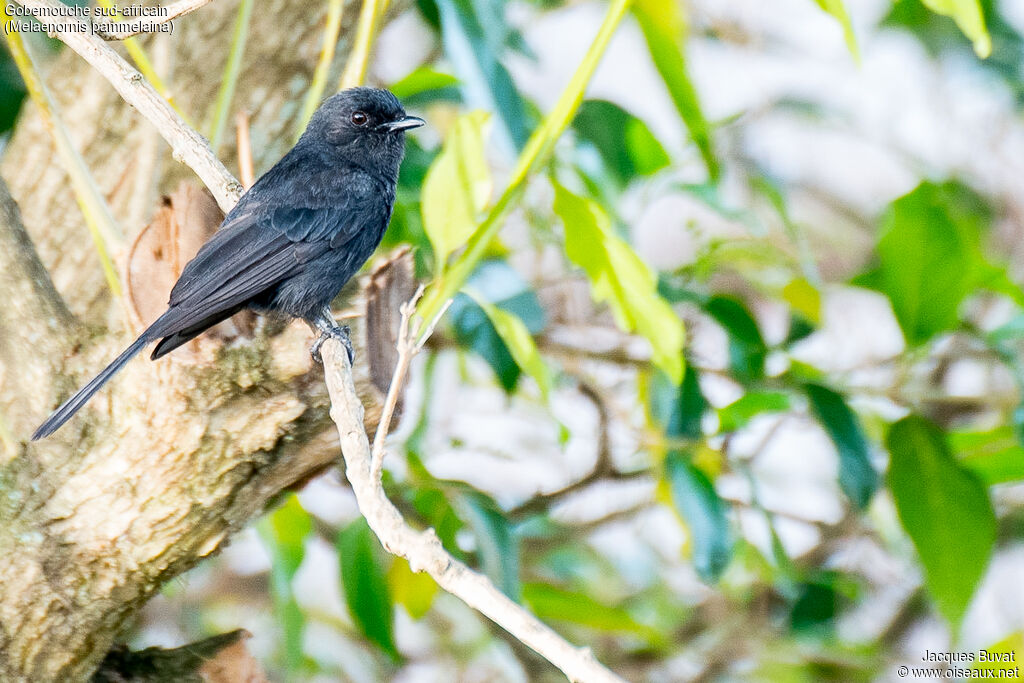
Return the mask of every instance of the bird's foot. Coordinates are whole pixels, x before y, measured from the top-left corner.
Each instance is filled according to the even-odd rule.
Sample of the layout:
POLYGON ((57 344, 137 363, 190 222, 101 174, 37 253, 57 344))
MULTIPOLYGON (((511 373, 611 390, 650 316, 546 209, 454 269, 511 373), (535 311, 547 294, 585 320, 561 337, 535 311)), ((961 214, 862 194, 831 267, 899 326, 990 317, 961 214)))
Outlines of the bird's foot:
POLYGON ((354 363, 354 349, 350 337, 350 328, 347 326, 339 326, 335 325, 321 330, 321 334, 313 344, 310 350, 311 356, 317 363, 322 364, 321 349, 322 345, 327 339, 332 338, 336 339, 345 347, 349 359, 350 365, 354 363))

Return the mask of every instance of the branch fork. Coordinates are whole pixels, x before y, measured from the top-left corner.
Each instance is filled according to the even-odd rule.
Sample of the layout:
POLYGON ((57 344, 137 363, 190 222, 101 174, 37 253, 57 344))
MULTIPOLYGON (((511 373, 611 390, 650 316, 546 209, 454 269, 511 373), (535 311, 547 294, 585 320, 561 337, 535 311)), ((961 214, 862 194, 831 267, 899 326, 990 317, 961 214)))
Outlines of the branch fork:
POLYGON ((411 361, 431 334, 446 306, 424 328, 422 320, 414 315, 414 308, 422 293, 422 287, 409 303, 403 304, 398 345, 399 357, 372 448, 362 422, 363 407, 355 392, 348 355, 338 340, 328 339, 322 347, 325 377, 331 401, 331 416, 338 429, 345 472, 356 498, 359 509, 386 550, 407 559, 413 571, 425 571, 444 589, 489 618, 562 671, 570 680, 591 683, 624 683, 622 679, 599 663, 589 648, 577 648, 497 589, 489 579, 458 561, 445 550, 433 529, 418 531, 411 528, 385 494, 380 476, 386 439, 395 405, 411 361))
POLYGON ((424 292, 424 286, 420 285, 410 300, 402 305, 400 309, 401 317, 397 344, 398 357, 386 398, 380 422, 375 433, 372 449, 370 470, 372 479, 378 482, 381 478, 386 438, 412 360, 421 350, 451 303, 450 299, 423 330, 423 319, 415 314, 415 309, 424 292))

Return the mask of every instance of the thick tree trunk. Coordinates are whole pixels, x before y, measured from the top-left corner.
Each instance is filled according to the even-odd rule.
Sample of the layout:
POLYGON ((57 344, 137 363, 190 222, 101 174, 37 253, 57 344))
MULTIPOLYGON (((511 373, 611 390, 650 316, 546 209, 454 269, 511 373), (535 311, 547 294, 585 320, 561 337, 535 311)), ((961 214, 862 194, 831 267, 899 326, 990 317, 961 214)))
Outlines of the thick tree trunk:
MULTIPOLYGON (((0 681, 87 681, 133 613, 165 582, 217 550, 229 535, 262 511, 277 493, 337 459, 337 436, 331 426, 322 372, 309 358, 310 331, 294 322, 278 333, 229 343, 202 337, 189 352, 153 363, 138 358, 55 436, 34 444, 27 435, 59 400, 104 366, 130 339, 124 301, 112 301, 66 177, 56 160, 48 133, 31 105, 23 114, 0 167, 22 215, 0 183, 0 437, 0 681)), ((65 50, 47 76, 77 146, 112 207, 130 237, 142 226, 141 207, 156 208, 157 190, 168 191, 190 172, 171 159, 153 131, 77 56, 65 50)), ((318 53, 324 5, 281 0, 261 0, 253 15, 244 68, 237 90, 236 107, 250 110, 257 170, 265 169, 291 145, 296 113, 318 53)), ((167 44, 148 43, 157 60, 172 65, 176 101, 199 125, 215 98, 237 4, 220 0, 179 21, 167 44)), ((362 327, 354 324, 358 380, 371 429, 379 413, 380 393, 369 381, 362 327)), ((344 36, 358 14, 351 3, 346 6, 344 36)), ((348 50, 344 39, 337 50, 341 60, 348 50)))

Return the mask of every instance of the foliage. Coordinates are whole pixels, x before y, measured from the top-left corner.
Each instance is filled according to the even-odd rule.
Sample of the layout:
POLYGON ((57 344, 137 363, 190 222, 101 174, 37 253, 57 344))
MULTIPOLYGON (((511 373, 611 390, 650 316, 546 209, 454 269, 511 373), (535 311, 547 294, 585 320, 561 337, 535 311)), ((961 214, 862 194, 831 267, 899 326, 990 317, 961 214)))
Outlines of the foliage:
POLYGON ((889 483, 901 519, 919 551, 929 586, 943 615, 955 624, 959 622, 989 561, 996 535, 996 519, 986 490, 979 480, 956 463, 945 444, 940 430, 920 417, 908 417, 892 426, 887 441, 891 456, 889 483))

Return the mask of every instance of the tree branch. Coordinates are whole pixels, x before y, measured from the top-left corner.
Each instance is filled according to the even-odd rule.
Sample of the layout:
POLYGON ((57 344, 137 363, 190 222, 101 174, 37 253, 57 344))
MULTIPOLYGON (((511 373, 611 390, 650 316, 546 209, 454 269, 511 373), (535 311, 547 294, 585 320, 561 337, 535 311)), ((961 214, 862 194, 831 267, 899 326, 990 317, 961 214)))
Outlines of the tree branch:
MULTIPOLYGON (((151 17, 147 17, 147 23, 154 24, 160 24, 169 22, 188 14, 212 2, 212 0, 177 0, 179 1, 164 7, 168 12, 167 16, 151 17)), ((145 31, 127 31, 97 32, 105 41, 117 41, 132 37, 145 31)))
MULTIPOLYGON (((191 167, 210 190, 225 213, 231 210, 242 193, 242 186, 214 155, 207 140, 187 125, 164 98, 160 96, 138 71, 132 67, 102 40, 91 33, 85 21, 71 17, 62 17, 61 25, 70 27, 55 33, 61 40, 93 66, 117 91, 122 97, 152 123, 172 148, 174 157, 191 167)), ((62 5, 54 0, 15 0, 38 16, 45 9, 58 10, 62 5)))
POLYGON ((583 380, 579 380, 579 390, 582 396, 591 401, 598 414, 598 441, 595 462, 590 472, 581 478, 553 491, 539 493, 511 509, 507 513, 510 517, 520 518, 545 511, 568 496, 603 480, 621 480, 650 475, 647 469, 630 472, 621 472, 615 468, 612 457, 610 437, 611 421, 608 407, 604 398, 596 387, 583 380))
POLYGON ((5 415, 7 427, 13 435, 23 434, 35 417, 45 411, 52 401, 53 377, 71 346, 70 338, 77 330, 78 324, 69 311, 39 259, 33 244, 24 227, 19 210, 5 183, 0 179, 0 288, 5 300, 0 311, 0 411, 5 415), (35 391, 25 392, 25 387, 35 387, 35 391))
POLYGON ((417 290, 412 299, 401 306, 400 312, 401 316, 398 343, 398 358, 385 401, 380 421, 376 430, 371 452, 371 473, 374 479, 380 478, 383 465, 385 443, 404 382, 413 357, 423 345, 410 342, 410 338, 415 339, 416 335, 410 328, 410 321, 415 309, 415 304, 423 294, 422 284, 417 290))
MULTIPOLYGON (((576 648, 498 590, 487 578, 454 559, 443 547, 432 528, 419 533, 407 525, 399 512, 386 496, 379 476, 374 475, 372 450, 362 421, 363 407, 355 391, 347 355, 340 343, 331 338, 322 347, 326 383, 331 401, 331 414, 339 433, 347 478, 355 494, 359 508, 371 528, 388 551, 407 559, 413 571, 425 571, 443 588, 486 616, 557 667, 571 680, 591 683, 622 682, 620 678, 597 662, 589 648, 576 648)), ((406 343, 416 343, 415 337, 405 334, 406 343)))

